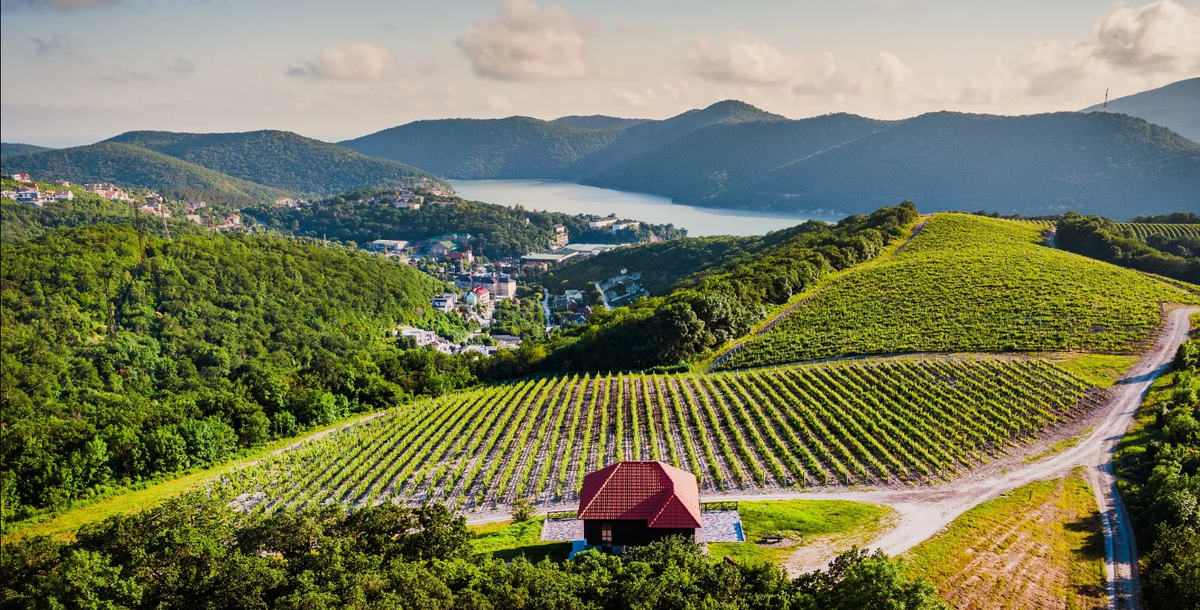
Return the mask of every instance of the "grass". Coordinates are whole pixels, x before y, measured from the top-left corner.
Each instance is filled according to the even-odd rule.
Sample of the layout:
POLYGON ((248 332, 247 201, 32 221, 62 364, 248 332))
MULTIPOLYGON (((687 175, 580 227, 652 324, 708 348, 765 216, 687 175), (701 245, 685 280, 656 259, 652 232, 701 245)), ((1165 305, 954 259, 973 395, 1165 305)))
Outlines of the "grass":
POLYGON ((852 355, 928 352, 1010 352, 1079 351, 1132 354, 1160 322, 1160 302, 1200 303, 1195 295, 1145 274, 1042 246, 1042 228, 1032 224, 958 214, 936 214, 904 250, 874 265, 865 265, 837 278, 770 331, 752 338, 722 366, 740 368, 852 355))
POLYGON ((470 526, 473 537, 471 542, 474 552, 480 554, 489 553, 495 557, 507 561, 522 556, 531 561, 537 561, 547 558, 554 561, 563 561, 567 559, 573 545, 569 542, 544 542, 540 539, 545 517, 537 517, 529 521, 517 523, 510 521, 506 521, 470 526))
POLYGON ((1105 600, 1104 544, 1099 513, 1092 491, 1077 469, 1070 477, 1061 480, 1033 483, 975 507, 957 519, 942 533, 920 544, 905 555, 910 576, 928 576, 951 606, 958 608, 1043 608, 1049 599, 1060 600, 1065 608, 1102 608, 1105 600))
POLYGON ((43 535, 68 542, 82 526, 103 520, 116 515, 134 513, 157 505, 170 498, 204 485, 214 479, 242 467, 246 461, 258 459, 318 433, 350 424, 373 414, 357 415, 294 437, 276 440, 221 464, 141 488, 113 494, 59 514, 44 514, 22 523, 13 524, 14 530, 4 536, 2 543, 8 543, 22 537, 43 535))
POLYGON ((857 502, 834 500, 781 500, 777 501, 739 501, 739 511, 747 543, 709 543, 708 548, 714 558, 729 557, 741 562, 782 564, 790 555, 813 538, 827 539, 837 537, 867 538, 884 527, 894 513, 892 509, 882 506, 857 502), (760 537, 778 535, 800 544, 758 544, 760 537))
POLYGON ((1122 377, 1138 360, 1137 355, 1083 354, 1068 354, 1061 360, 1054 360, 1060 367, 1074 374, 1095 387, 1102 388, 1108 388, 1122 377))
POLYGON ((1053 444, 1045 450, 1035 455, 1024 459, 1025 463, 1030 463, 1035 462, 1047 457, 1060 453, 1065 450, 1076 446, 1081 440, 1092 432, 1092 428, 1090 427, 1077 436, 1061 440, 1053 444))

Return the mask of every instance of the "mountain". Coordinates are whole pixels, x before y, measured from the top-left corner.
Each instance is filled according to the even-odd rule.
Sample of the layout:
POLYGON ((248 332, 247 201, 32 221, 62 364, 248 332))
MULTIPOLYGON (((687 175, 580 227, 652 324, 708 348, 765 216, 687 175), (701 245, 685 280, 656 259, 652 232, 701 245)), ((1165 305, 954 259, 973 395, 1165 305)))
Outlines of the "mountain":
POLYGON ((66 179, 72 182, 111 182, 130 187, 156 189, 175 192, 186 191, 208 191, 226 195, 259 199, 273 199, 288 195, 285 191, 238 178, 201 166, 134 145, 115 142, 103 142, 85 146, 39 152, 12 157, 3 157, 3 173, 8 174, 20 172, 28 173, 36 180, 66 179))
POLYGON ((1107 101, 1107 106, 1102 104, 1087 108, 1081 112, 1104 112, 1128 114, 1167 128, 1195 142, 1200 142, 1200 77, 1180 81, 1155 89, 1107 101))
POLYGON ((454 119, 417 121, 340 143, 361 153, 413 165, 447 178, 475 179, 516 178, 545 178, 559 175, 566 166, 612 143, 621 133, 622 129, 588 129, 526 117, 510 117, 502 119, 454 119))
POLYGON ((262 185, 308 195, 327 195, 371 187, 408 187, 434 184, 441 181, 427 172, 390 160, 367 156, 340 146, 283 131, 264 130, 255 132, 202 134, 149 131, 132 131, 117 136, 107 141, 134 145, 262 185))
POLYGON ((14 156, 50 150, 52 148, 35 145, 20 143, 0 143, 0 156, 14 156))
POLYGON ((626 128, 631 126, 649 121, 649 119, 627 118, 614 117, 603 115, 571 115, 558 118, 551 121, 550 123, 566 125, 583 129, 599 129, 626 128))
POLYGON ((1125 115, 1101 113, 1063 113, 1010 117, 938 112, 896 122, 870 134, 779 167, 746 188, 716 200, 711 204, 768 209, 833 209, 848 213, 867 212, 886 202, 902 199, 917 201, 925 210, 985 210, 1004 213, 1047 214, 1076 210, 1122 219, 1133 215, 1200 209, 1200 146, 1168 130, 1125 115))

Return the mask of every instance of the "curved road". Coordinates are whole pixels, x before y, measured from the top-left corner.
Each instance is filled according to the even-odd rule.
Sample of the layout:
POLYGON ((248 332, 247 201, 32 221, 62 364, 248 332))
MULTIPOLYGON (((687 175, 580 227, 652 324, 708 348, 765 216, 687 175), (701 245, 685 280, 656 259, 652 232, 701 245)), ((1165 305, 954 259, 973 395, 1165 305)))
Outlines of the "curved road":
MULTIPOLYGON (((1111 397, 1098 414, 1099 419, 1091 434, 1072 448, 1033 463, 1003 464, 1012 468, 993 476, 967 476, 957 482, 909 490, 886 489, 757 495, 753 494, 716 496, 721 499, 750 500, 795 498, 852 500, 887 505, 900 513, 897 526, 871 544, 893 555, 901 554, 937 533, 966 511, 1003 493, 1032 482, 1063 477, 1079 465, 1085 468, 1085 475, 1096 496, 1104 526, 1109 607, 1116 610, 1141 608, 1141 593, 1137 570, 1137 552, 1128 514, 1117 490, 1112 461, 1117 443, 1125 434, 1152 383, 1168 369, 1179 345, 1186 340, 1190 328, 1189 315, 1200 310, 1195 307, 1171 311, 1156 343, 1111 390, 1111 397)), ((824 567, 830 556, 803 568, 814 569, 824 567)), ((1001 464, 993 464, 987 471, 995 471, 1001 464)))
MULTIPOLYGON (((792 492, 772 494, 709 494, 705 500, 821 499, 858 501, 890 506, 899 514, 896 527, 870 544, 892 555, 901 554, 934 535, 968 510, 1003 493, 1035 481, 1062 478, 1079 466, 1085 467, 1085 476, 1094 491, 1101 513, 1105 536, 1108 606, 1114 610, 1141 610, 1141 593, 1137 570, 1137 554, 1128 514, 1117 490, 1112 463, 1117 443, 1125 434, 1152 383, 1168 369, 1179 345, 1186 340, 1190 327, 1189 316, 1200 308, 1184 308, 1171 311, 1156 343, 1111 390, 1110 399, 1095 413, 1098 420, 1090 434, 1073 447, 1027 465, 1021 455, 997 460, 985 468, 951 483, 907 489, 883 488, 820 492, 792 492)), ((798 568, 804 571, 824 568, 837 551, 830 549, 830 554, 798 568)), ((508 514, 497 514, 468 519, 469 524, 508 519, 508 514)))

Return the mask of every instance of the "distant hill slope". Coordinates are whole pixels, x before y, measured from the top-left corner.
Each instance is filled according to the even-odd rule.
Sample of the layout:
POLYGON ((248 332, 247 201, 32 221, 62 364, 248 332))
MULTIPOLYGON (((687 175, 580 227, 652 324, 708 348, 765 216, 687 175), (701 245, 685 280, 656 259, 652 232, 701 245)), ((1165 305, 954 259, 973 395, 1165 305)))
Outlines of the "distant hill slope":
POLYGON ((1136 215, 1200 209, 1200 146, 1164 128, 1125 115, 1064 113, 1009 117, 939 112, 889 124, 885 129, 774 169, 759 181, 716 200, 714 204, 776 209, 833 209, 848 213, 862 213, 901 199, 911 199, 927 210, 985 210, 1004 213, 1045 214, 1079 211, 1123 219, 1136 215))
POLYGON ((135 145, 252 182, 293 192, 314 195, 327 195, 371 187, 404 187, 441 182, 434 175, 398 162, 364 155, 341 146, 301 136, 292 132, 266 130, 253 132, 201 134, 148 131, 126 132, 108 141, 135 145))
POLYGON ((572 115, 553 119, 550 123, 561 124, 583 129, 600 129, 625 128, 648 121, 650 119, 624 118, 601 115, 572 115))
POLYGON ((0 143, 0 156, 13 156, 27 154, 49 150, 53 150, 50 148, 31 144, 19 143, 0 143))
POLYGON ((1167 128, 1195 142, 1200 142, 1200 77, 1180 81, 1155 89, 1111 100, 1105 106, 1100 104, 1087 108, 1082 112, 1104 112, 1128 114, 1167 128))
POLYGON ((721 364, 725 368, 741 368, 853 355, 930 352, 1132 351, 1148 337, 1161 318, 1160 302, 1198 303, 1197 296, 1146 275, 1042 245, 1041 225, 960 214, 936 214, 906 248, 891 257, 852 270, 817 291, 789 316, 765 333, 751 338, 741 349, 721 364))
POLYGON ((502 119, 456 119, 417 121, 344 142, 340 144, 364 154, 403 162, 451 179, 524 178, 545 178, 559 175, 566 166, 612 143, 621 132, 621 128, 601 129, 583 129, 564 123, 555 123, 527 117, 511 117, 502 119))
POLYGON ((65 179, 74 182, 111 182, 130 187, 159 189, 170 191, 209 191, 258 199, 272 199, 288 195, 286 191, 248 181, 134 145, 114 142, 102 142, 91 145, 46 151, 11 157, 2 157, 3 173, 27 172, 36 180, 65 179))
POLYGON ((345 143, 362 152, 408 163, 450 178, 528 178, 563 179, 589 185, 655 194, 689 205, 816 213, 864 213, 908 199, 929 211, 971 210, 1032 215, 1061 213, 1070 210, 1124 219, 1137 215, 1200 210, 1200 145, 1143 119, 1110 113, 1057 113, 1014 117, 938 112, 898 121, 881 121, 842 113, 792 121, 739 101, 726 101, 666 119, 601 130, 583 130, 571 125, 602 124, 610 117, 568 117, 552 123, 519 117, 489 121, 461 120, 415 122, 345 143))

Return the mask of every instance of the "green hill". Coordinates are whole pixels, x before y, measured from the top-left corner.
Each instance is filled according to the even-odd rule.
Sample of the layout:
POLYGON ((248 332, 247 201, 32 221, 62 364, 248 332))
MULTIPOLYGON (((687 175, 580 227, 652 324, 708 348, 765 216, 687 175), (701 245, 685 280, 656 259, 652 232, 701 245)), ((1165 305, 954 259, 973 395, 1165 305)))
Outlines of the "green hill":
POLYGON ((422 363, 419 383, 409 378, 406 356, 384 334, 395 323, 414 323, 434 315, 426 311, 429 298, 445 289, 442 283, 405 265, 342 248, 328 248, 269 237, 207 233, 166 241, 148 235, 142 255, 134 228, 101 225, 52 232, 29 242, 0 245, 4 263, 0 275, 1 332, 5 431, 1 441, 5 524, 28 514, 26 507, 61 507, 104 486, 204 465, 277 436, 289 436, 302 427, 328 424, 353 412, 383 409, 434 386, 450 390, 463 380, 422 363))
POLYGON ((542 178, 558 175, 568 165, 610 144, 621 133, 621 129, 584 129, 561 123, 555 123, 527 117, 511 117, 502 119, 452 119, 414 122, 344 142, 339 144, 361 153, 409 164, 448 178, 469 179, 504 178, 542 178))
POLYGON ((1093 351, 1127 353, 1139 346, 1161 319, 1160 302, 1200 303, 1194 294, 1142 274, 1042 245, 1042 225, 957 214, 938 214, 929 219, 908 247, 888 258, 848 272, 812 294, 794 312, 765 333, 751 337, 727 359, 719 361, 722 368, 741 368, 842 356, 920 352, 984 352, 1093 351))
POLYGON ((340 146, 304 137, 290 132, 266 130, 253 132, 201 134, 147 131, 128 132, 107 140, 142 147, 248 181, 292 192, 316 195, 328 195, 372 187, 410 187, 443 184, 439 179, 425 172, 398 162, 367 156, 340 146))
POLYGON ((561 124, 583 129, 599 129, 624 128, 649 121, 648 119, 626 118, 613 117, 604 115, 571 115, 555 119, 549 122, 556 124, 561 124))
POLYGON ((173 192, 192 191, 209 191, 221 194, 269 200, 288 195, 288 192, 227 175, 205 167, 130 144, 111 142, 103 142, 91 145, 46 151, 11 157, 2 157, 3 173, 10 174, 20 172, 28 173, 36 180, 65 179, 76 183, 99 182, 111 182, 128 187, 156 189, 173 192))
POLYGON ((1200 142, 1200 77, 1175 82, 1159 88, 1109 100, 1106 105, 1100 104, 1087 108, 1081 112, 1103 112, 1127 114, 1167 128, 1195 142, 1200 142))
POLYGON ((0 143, 0 156, 14 156, 50 150, 52 148, 35 145, 20 143, 0 143))

